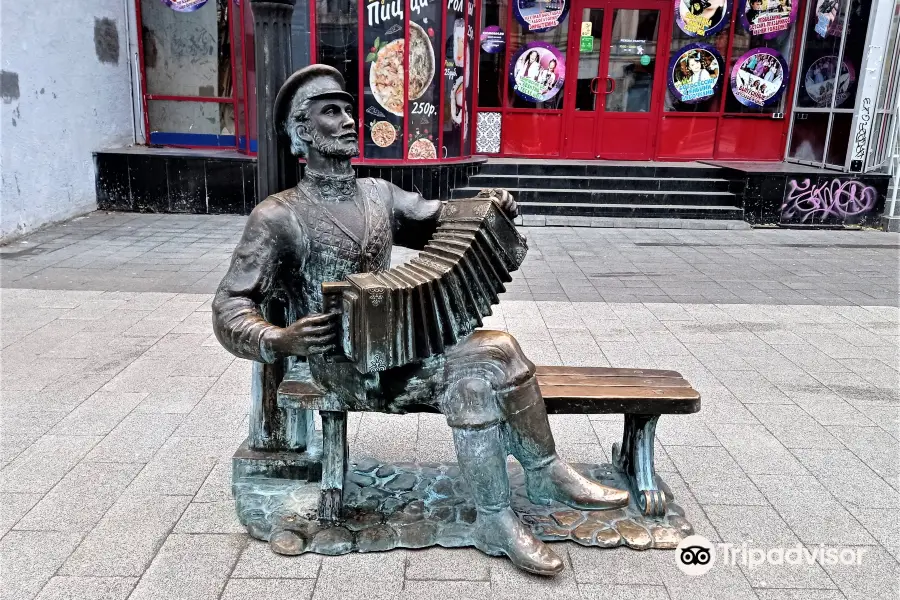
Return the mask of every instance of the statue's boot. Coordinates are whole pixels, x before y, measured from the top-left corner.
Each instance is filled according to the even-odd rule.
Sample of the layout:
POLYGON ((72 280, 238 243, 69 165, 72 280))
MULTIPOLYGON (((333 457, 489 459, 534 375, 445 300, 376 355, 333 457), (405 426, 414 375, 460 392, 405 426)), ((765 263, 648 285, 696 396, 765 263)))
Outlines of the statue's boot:
POLYGON ((559 573, 564 567, 562 560, 540 540, 519 519, 511 508, 505 446, 502 436, 502 425, 498 423, 484 428, 454 428, 453 432, 461 473, 469 485, 476 507, 476 521, 473 535, 476 548, 489 555, 496 556, 505 555, 520 569, 538 575, 550 576, 559 573))
POLYGON ((511 452, 525 469, 527 496, 534 504, 545 505, 558 501, 574 508, 591 510, 621 507, 628 504, 630 495, 627 491, 606 486, 581 475, 559 457, 556 450, 545 407, 536 378, 532 378, 504 394, 504 405, 506 409, 511 452))

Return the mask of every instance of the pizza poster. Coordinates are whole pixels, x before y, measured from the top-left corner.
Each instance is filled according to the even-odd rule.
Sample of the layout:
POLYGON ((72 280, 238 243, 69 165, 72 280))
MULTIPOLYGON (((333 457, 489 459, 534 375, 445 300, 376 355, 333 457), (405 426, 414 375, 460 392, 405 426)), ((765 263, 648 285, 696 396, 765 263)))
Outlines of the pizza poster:
POLYGON ((447 0, 446 28, 443 34, 446 41, 446 50, 443 73, 445 90, 443 114, 443 140, 442 157, 460 157, 462 146, 462 134, 461 127, 463 123, 465 102, 464 69, 466 65, 466 30, 465 9, 463 0, 447 0))
POLYGON ((683 32, 692 37, 703 37, 713 35, 728 26, 730 22, 730 2, 726 0, 675 0, 675 19, 678 26, 683 32))
POLYGON ((569 8, 568 0, 512 0, 513 14, 525 31, 534 33, 548 31, 558 26, 564 22, 569 8))
POLYGON ((702 102, 713 97, 717 91, 724 62, 721 56, 713 46, 707 44, 695 43, 683 47, 674 54, 669 64, 669 77, 667 82, 669 90, 678 101, 689 104, 702 102))
POLYGON ((407 155, 410 160, 429 160, 438 158, 437 146, 439 138, 440 77, 436 77, 437 57, 440 53, 442 0, 418 0, 411 4, 409 31, 409 48, 408 99, 407 109, 408 119, 408 128, 407 155))
POLYGON ((741 23, 744 29, 754 36, 761 36, 767 39, 772 39, 789 30, 796 18, 798 12, 799 0, 743 0, 743 6, 740 12, 741 23))
POLYGON ((732 70, 731 77, 731 86, 733 95, 743 105, 753 108, 761 108, 775 103, 780 97, 783 92, 789 78, 787 65, 781 54, 771 48, 754 48, 738 58, 732 70))
POLYGON ((403 159, 403 146, 402 141, 405 110, 405 85, 404 56, 406 47, 404 17, 405 0, 367 1, 364 11, 363 43, 365 52, 363 118, 364 156, 368 158, 389 159, 403 159))

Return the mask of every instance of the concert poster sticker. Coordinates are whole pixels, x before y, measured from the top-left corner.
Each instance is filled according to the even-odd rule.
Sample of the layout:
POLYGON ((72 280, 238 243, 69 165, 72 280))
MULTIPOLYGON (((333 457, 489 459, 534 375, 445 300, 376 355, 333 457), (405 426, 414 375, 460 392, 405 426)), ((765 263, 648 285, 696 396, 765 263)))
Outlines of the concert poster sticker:
POLYGON ((781 54, 771 48, 756 48, 750 50, 739 58, 732 69, 731 78, 731 85, 732 93, 739 102, 747 107, 758 108, 770 105, 777 101, 783 92, 789 78, 787 65, 781 54))
POLYGON ((816 22, 815 31, 820 37, 824 38, 831 35, 836 37, 841 35, 841 23, 839 18, 840 12, 840 0, 818 0, 816 4, 815 15, 816 22))
POLYGON ((675 0, 675 19, 678 26, 683 32, 692 37, 703 37, 712 35, 727 27, 730 22, 730 0, 675 0))
POLYGON ((496 54, 502 52, 505 47, 505 35, 503 31, 499 26, 494 25, 485 27, 480 37, 481 49, 488 54, 496 54))
POLYGON ((173 10, 179 12, 192 12, 198 10, 206 4, 208 0, 161 0, 164 4, 173 10))
POLYGON ((545 102, 557 95, 563 86, 565 78, 565 61, 561 53, 556 47, 544 42, 532 42, 525 45, 511 61, 510 77, 515 93, 528 102, 536 103, 545 102))
POLYGON ((838 60, 837 56, 832 55, 822 57, 811 64, 804 77, 804 90, 818 107, 829 107, 834 93, 834 108, 840 107, 846 102, 850 95, 850 89, 856 80, 856 72, 852 64, 847 59, 843 60, 839 79, 836 74, 838 60), (837 93, 833 92, 837 86, 837 93))
MULTIPOLYGON (((405 86, 404 57, 406 49, 404 18, 404 0, 370 0, 364 8, 364 24, 362 44, 365 54, 364 99, 364 130, 361 134, 364 139, 363 155, 368 158, 401 159, 403 154, 404 104, 405 86)), ((411 36, 421 37, 420 31, 413 32, 411 27, 411 36)))
POLYGON ((669 89, 675 98, 684 103, 698 103, 713 97, 717 90, 724 62, 721 56, 713 46, 700 43, 695 43, 685 46, 675 53, 669 63, 669 77, 667 83, 669 89))
POLYGON ((753 36, 762 36, 766 39, 772 39, 789 30, 796 18, 798 12, 799 0, 743 0, 743 6, 740 14, 741 26, 753 36))
POLYGON ((569 0, 513 0, 513 12, 515 17, 528 32, 544 32, 559 26, 565 19, 569 8, 568 4, 569 0))

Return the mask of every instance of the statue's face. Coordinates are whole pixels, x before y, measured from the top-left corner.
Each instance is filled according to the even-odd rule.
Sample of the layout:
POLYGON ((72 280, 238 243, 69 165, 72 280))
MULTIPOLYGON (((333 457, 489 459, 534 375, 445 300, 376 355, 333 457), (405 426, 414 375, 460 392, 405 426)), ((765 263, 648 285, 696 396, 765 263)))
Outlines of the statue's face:
POLYGON ((326 98, 312 101, 308 112, 307 129, 308 143, 315 149, 325 156, 350 157, 358 155, 358 139, 356 131, 352 105, 344 100, 326 98))

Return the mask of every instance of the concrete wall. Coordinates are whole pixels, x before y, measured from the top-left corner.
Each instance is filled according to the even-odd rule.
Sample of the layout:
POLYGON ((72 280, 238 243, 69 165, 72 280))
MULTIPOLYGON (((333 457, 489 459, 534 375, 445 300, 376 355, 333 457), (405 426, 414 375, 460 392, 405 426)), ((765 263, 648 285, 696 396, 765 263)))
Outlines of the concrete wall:
POLYGON ((0 201, 0 240, 8 240, 48 223, 88 212, 96 207, 94 172, 91 152, 104 148, 133 144, 131 64, 126 0, 91 0, 87 2, 3 2, 0 14, 0 127, 2 194, 0 201))

